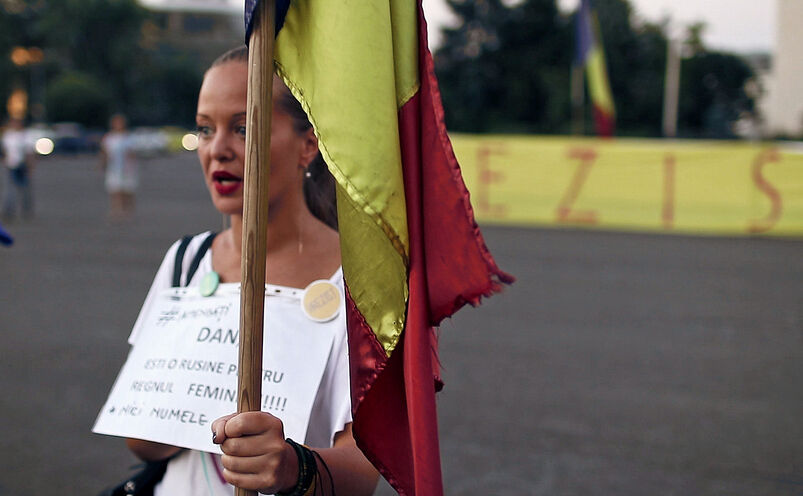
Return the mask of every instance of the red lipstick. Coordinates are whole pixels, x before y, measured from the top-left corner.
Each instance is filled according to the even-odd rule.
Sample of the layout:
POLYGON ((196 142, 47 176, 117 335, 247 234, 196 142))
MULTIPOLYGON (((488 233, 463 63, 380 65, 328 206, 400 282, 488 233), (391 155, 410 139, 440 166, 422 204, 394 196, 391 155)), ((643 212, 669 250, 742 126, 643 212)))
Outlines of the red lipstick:
POLYGON ((212 175, 213 184, 218 194, 225 196, 230 195, 236 192, 240 189, 243 182, 243 179, 225 171, 215 171, 212 175))

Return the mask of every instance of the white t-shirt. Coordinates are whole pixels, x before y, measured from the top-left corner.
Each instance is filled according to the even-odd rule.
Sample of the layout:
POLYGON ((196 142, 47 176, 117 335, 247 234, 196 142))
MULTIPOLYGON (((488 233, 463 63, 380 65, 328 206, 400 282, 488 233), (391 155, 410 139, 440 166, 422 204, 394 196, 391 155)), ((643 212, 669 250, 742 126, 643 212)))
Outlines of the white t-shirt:
POLYGON ((10 129, 4 132, 2 138, 3 149, 5 156, 5 163, 8 168, 15 169, 23 164, 27 150, 27 142, 25 132, 21 130, 10 129))
MULTIPOLYGON (((337 316, 339 324, 319 388, 314 401, 306 436, 303 443, 311 447, 332 447, 334 435, 352 421, 351 411, 347 335, 344 311, 337 316)), ((155 496, 207 495, 214 496, 223 495, 232 496, 235 488, 224 481, 218 455, 191 450, 185 450, 170 462, 162 482, 156 487, 155 496)), ((140 315, 147 315, 147 307, 151 305, 159 292, 171 286, 174 262, 179 242, 175 242, 167 252, 147 296, 140 315)), ((192 279, 187 283, 184 279, 194 256, 208 233, 202 233, 194 237, 188 246, 183 259, 181 284, 185 286, 197 286, 205 274, 212 271, 211 249, 206 253, 192 279)), ((338 270, 329 280, 343 291, 342 271, 338 270)), ((131 345, 136 342, 140 322, 138 318, 129 338, 131 345)), ((274 316, 271 325, 281 325, 281 316, 274 316)), ((319 325, 309 319, 309 326, 319 325)), ((269 285, 269 289, 277 287, 269 285)))
POLYGON ((103 137, 101 145, 107 156, 105 184, 108 191, 115 191, 134 192, 138 185, 138 180, 137 165, 133 155, 133 142, 128 133, 124 132, 109 132, 103 137))

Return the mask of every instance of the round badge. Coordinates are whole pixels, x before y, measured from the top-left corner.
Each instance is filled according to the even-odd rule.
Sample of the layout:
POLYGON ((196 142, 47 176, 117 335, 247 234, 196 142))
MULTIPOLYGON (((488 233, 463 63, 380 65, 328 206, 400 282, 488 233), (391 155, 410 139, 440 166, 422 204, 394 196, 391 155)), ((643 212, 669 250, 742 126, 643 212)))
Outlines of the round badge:
POLYGON ((219 285, 220 280, 219 276, 214 270, 204 275, 200 283, 199 290, 201 295, 205 297, 210 296, 214 294, 219 285))
POLYGON ((316 322, 326 322, 331 320, 337 316, 340 310, 341 298, 339 287, 327 280, 318 280, 309 284, 304 291, 301 301, 302 310, 307 317, 316 322))

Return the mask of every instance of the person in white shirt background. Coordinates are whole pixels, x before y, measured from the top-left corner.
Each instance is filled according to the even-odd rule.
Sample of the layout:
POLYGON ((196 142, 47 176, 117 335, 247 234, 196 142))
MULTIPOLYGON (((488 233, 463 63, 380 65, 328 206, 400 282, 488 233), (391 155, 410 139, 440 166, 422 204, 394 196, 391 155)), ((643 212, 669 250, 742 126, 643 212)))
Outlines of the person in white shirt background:
POLYGON ((133 141, 128 130, 126 117, 121 114, 114 114, 110 120, 110 130, 103 138, 101 144, 101 167, 105 172, 105 186, 109 196, 109 217, 113 220, 120 220, 130 217, 133 213, 135 205, 135 194, 138 184, 138 166, 133 147, 133 141))
POLYGON ((4 190, 2 212, 3 220, 7 222, 14 221, 19 205, 23 218, 30 219, 33 215, 33 197, 31 180, 33 149, 28 142, 24 128, 23 121, 15 118, 11 118, 2 137, 2 147, 4 158, 3 163, 8 173, 4 190))

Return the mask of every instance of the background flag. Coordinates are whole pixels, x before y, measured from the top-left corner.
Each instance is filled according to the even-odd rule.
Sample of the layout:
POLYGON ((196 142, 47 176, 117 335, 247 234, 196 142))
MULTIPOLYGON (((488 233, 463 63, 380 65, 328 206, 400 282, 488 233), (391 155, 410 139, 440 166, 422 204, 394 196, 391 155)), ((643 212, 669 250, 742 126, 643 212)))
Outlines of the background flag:
POLYGON ((589 90, 593 107, 593 112, 598 135, 603 136, 612 136, 615 128, 615 109, 609 83, 604 54, 597 16, 591 4, 591 0, 581 0, 576 19, 576 45, 575 64, 585 68, 589 90))
POLYGON ((433 327, 467 303, 475 304, 514 279, 499 270, 483 242, 444 124, 442 107, 426 37, 426 27, 420 2, 401 0, 296 0, 290 5, 276 43, 276 70, 305 109, 319 139, 320 150, 336 180, 344 278, 346 284, 354 434, 360 448, 401 495, 436 495, 443 494, 434 392, 438 378, 437 345, 433 327))

